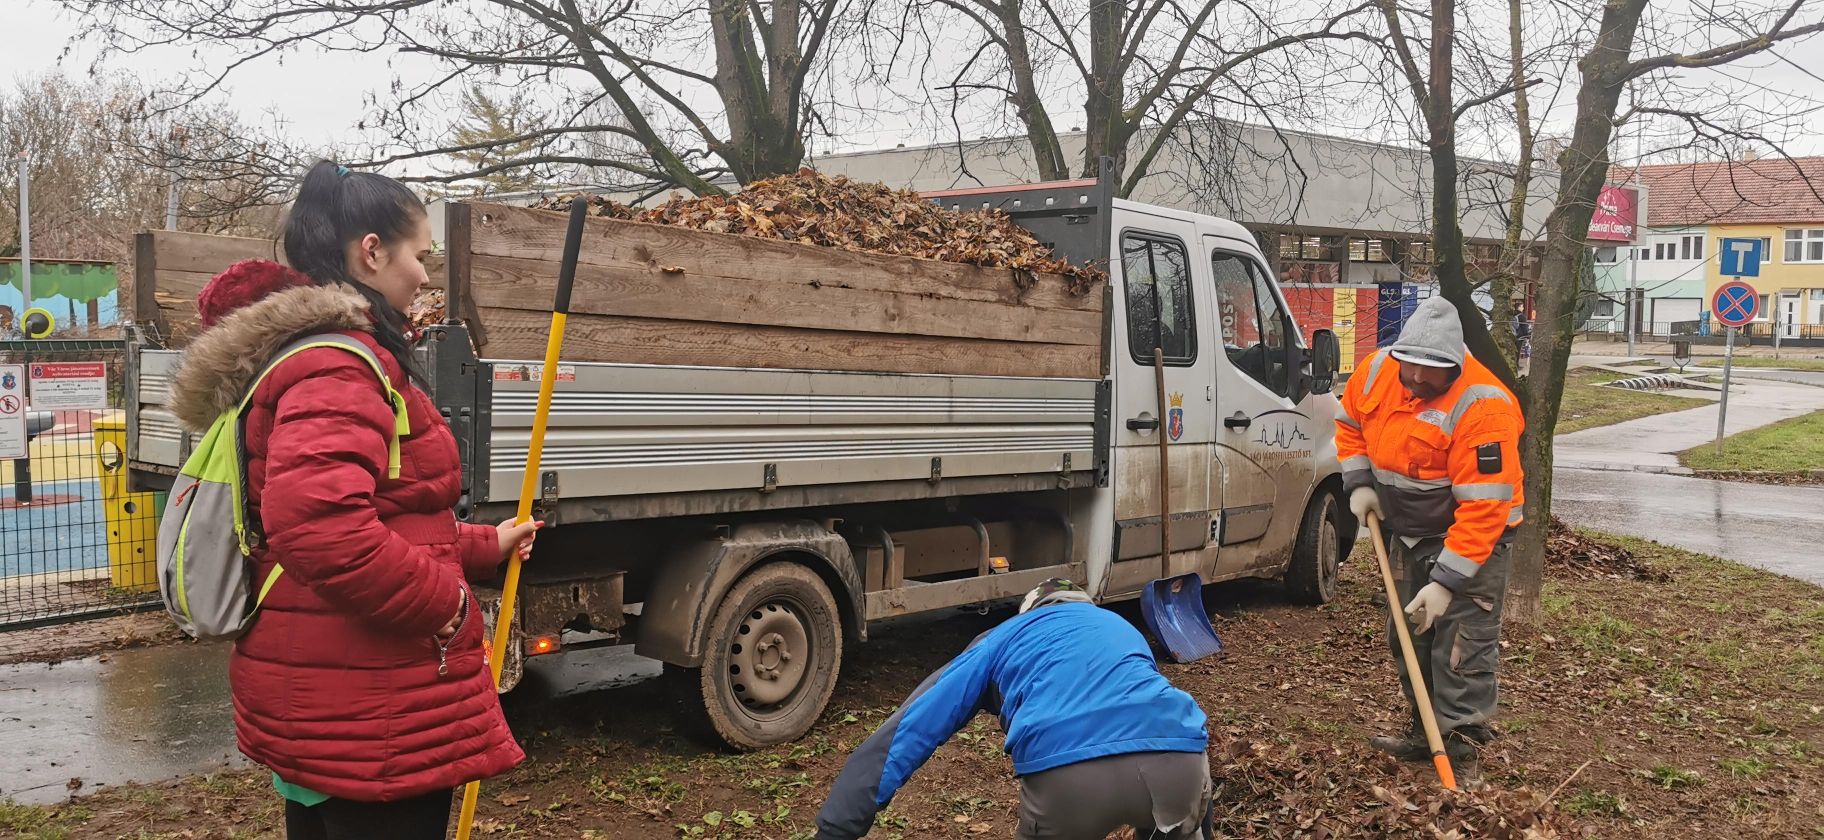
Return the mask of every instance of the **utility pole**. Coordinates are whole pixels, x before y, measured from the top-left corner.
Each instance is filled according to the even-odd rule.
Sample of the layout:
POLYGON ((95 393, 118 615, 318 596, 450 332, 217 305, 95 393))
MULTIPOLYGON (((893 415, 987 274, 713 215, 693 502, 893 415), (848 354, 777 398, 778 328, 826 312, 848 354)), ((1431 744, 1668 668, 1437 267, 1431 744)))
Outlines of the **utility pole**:
POLYGON ((31 280, 30 213, 29 204, 29 154, 21 152, 18 158, 19 214, 21 277, 21 290, 24 298, 23 311, 32 309, 33 299, 31 280))
POLYGON ((171 231, 177 230, 180 180, 173 160, 169 180, 165 224, 165 229, 171 231))
POLYGON ((1629 251, 1627 288, 1624 300, 1624 327, 1626 331, 1627 357, 1630 361, 1635 358, 1635 310, 1636 266, 1638 255, 1638 250, 1631 241, 1627 246, 1629 251))

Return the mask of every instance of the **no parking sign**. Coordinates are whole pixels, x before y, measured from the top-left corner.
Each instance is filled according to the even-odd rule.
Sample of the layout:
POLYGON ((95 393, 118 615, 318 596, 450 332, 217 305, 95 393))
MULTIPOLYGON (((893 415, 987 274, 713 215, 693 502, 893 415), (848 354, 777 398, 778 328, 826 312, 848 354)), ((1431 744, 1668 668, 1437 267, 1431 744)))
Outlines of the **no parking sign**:
POLYGON ((25 412, 25 368, 21 365, 0 365, 0 461, 27 458, 27 434, 25 412))
POLYGON ((1719 288, 1712 302, 1712 309, 1715 313, 1718 321, 1729 327, 1742 327, 1753 321, 1758 314, 1760 299, 1754 288, 1745 282, 1733 281, 1724 284, 1719 288))

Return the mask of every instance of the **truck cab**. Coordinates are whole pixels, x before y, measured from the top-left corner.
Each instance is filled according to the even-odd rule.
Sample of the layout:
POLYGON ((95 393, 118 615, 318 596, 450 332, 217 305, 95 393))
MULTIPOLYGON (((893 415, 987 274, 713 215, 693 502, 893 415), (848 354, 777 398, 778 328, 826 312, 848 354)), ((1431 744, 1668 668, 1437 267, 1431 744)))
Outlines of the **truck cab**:
POLYGON ((1334 596, 1337 565, 1356 533, 1342 500, 1333 431, 1340 404, 1329 392, 1336 376, 1337 340, 1328 330, 1301 333, 1252 234, 1232 221, 1098 195, 1098 180, 934 193, 927 196, 955 209, 1000 208, 1068 259, 1108 266, 1111 294, 1106 367, 1112 406, 1107 452, 1111 492, 1098 494, 1085 524, 1093 547, 1088 551, 1088 584, 1100 601, 1133 598, 1159 571, 1158 434, 1169 435, 1172 573, 1197 572, 1205 582, 1284 576, 1292 596, 1306 603, 1322 603, 1334 596), (1153 351, 1163 348, 1168 416, 1158 417, 1153 351))

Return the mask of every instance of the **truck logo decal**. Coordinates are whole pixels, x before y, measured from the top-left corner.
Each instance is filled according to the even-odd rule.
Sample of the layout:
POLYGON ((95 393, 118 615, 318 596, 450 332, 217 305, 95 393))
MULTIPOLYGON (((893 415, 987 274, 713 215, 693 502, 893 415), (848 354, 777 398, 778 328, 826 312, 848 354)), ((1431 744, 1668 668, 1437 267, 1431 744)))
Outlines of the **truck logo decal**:
POLYGON ((1169 396, 1170 406, 1168 421, 1168 431, 1170 439, 1175 441, 1180 439, 1184 433, 1183 398, 1182 393, 1174 392, 1169 396))

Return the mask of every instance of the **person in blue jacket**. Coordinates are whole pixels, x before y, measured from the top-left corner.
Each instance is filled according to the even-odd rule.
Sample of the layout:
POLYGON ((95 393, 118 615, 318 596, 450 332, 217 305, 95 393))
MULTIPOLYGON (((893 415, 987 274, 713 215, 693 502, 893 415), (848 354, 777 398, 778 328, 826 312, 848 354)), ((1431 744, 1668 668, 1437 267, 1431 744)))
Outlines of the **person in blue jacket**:
POLYGON ((1145 638, 1121 617, 1099 607, 1071 581, 1055 578, 1029 592, 1017 616, 976 638, 963 653, 921 683, 899 709, 846 762, 817 818, 819 840, 847 840, 864 836, 899 789, 934 752, 982 710, 999 715, 1021 788, 1017 838, 1102 838, 1125 825, 1136 828, 1139 838, 1205 839, 1211 797, 1206 716, 1191 696, 1173 686, 1159 671, 1145 638))

